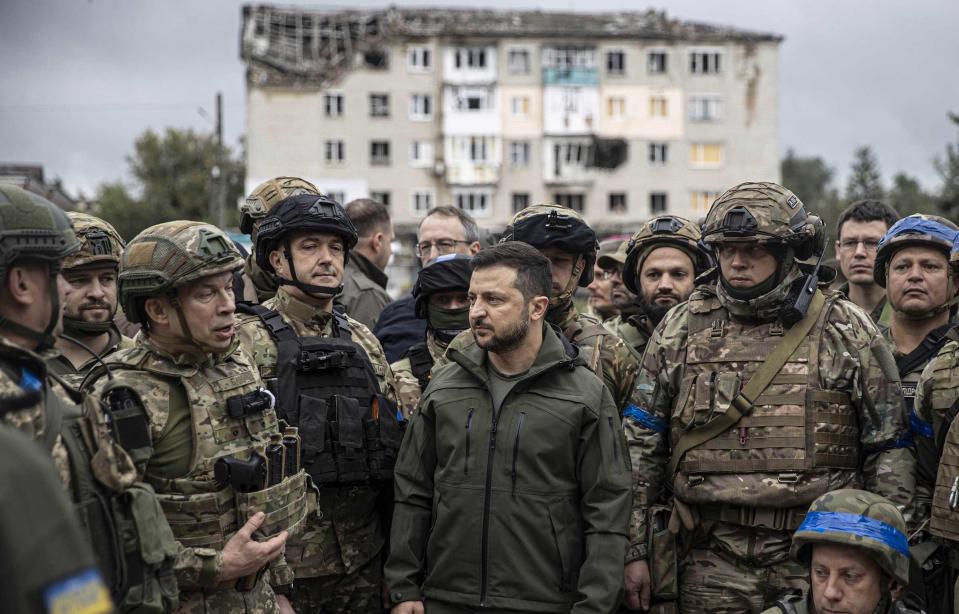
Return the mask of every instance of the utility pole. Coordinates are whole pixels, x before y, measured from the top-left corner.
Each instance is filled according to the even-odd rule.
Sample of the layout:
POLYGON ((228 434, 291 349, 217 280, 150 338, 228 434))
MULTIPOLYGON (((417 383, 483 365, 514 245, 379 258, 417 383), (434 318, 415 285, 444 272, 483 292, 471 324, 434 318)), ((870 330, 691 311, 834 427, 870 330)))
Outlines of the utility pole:
POLYGON ((225 206, 227 187, 227 174, 225 168, 225 155, 223 143, 223 99, 222 92, 217 92, 216 99, 215 130, 216 134, 216 158, 215 165, 212 170, 213 188, 210 206, 210 219, 217 227, 222 228, 225 224, 225 206))

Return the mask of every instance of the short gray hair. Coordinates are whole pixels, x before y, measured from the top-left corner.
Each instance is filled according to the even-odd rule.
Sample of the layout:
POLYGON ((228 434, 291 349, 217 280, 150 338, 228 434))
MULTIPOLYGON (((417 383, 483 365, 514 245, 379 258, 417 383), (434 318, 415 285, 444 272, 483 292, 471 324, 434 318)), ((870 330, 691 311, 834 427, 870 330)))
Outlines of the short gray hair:
POLYGON ((479 241, 479 230, 474 218, 467 213, 458 208, 451 205, 445 205, 431 208, 418 225, 418 231, 425 219, 433 215, 438 215, 446 217, 456 217, 460 222, 464 232, 464 240, 470 243, 479 241))

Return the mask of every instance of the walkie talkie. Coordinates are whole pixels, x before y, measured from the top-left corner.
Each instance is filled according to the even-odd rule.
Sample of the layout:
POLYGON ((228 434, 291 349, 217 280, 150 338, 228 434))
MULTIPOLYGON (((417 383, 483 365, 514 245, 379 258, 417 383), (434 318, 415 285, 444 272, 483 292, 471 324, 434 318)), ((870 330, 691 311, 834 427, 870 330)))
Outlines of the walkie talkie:
POLYGON ((784 324, 791 327, 803 319, 808 311, 810 305, 818 286, 818 276, 824 253, 818 255, 816 264, 812 272, 803 278, 803 283, 798 295, 791 305, 784 307, 782 311, 781 318, 784 324))

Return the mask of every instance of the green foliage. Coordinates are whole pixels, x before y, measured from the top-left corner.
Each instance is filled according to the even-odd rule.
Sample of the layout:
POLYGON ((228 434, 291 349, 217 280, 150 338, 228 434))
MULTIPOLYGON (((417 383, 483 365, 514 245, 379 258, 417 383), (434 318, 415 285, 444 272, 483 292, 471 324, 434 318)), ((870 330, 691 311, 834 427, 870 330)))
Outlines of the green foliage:
MULTIPOLYGON (((781 164, 782 184, 798 196, 806 206, 808 210, 823 219, 827 234, 833 238, 836 221, 843 208, 842 203, 832 183, 835 172, 821 157, 799 157, 790 149, 781 164)), ((827 242, 831 245, 831 238, 827 242)))
POLYGON ((879 165, 875 155, 869 146, 863 146, 856 149, 846 188, 845 198, 847 202, 851 203, 858 200, 870 198, 882 200, 884 196, 879 165))
MULTIPOLYGON (((214 135, 169 128, 161 135, 149 129, 136 139, 133 154, 127 158, 134 184, 130 190, 118 182, 102 184, 98 189, 93 213, 112 223, 127 241, 146 227, 161 222, 182 219, 209 221, 209 209, 214 190, 213 170, 216 165, 216 144, 214 135)), ((224 169, 227 180, 226 213, 228 226, 237 226, 239 214, 235 205, 242 196, 245 171, 242 156, 236 156, 226 147, 224 169)))
POLYGON ((940 210, 934 197, 923 190, 918 180, 904 173, 898 173, 893 179, 893 185, 886 198, 885 202, 894 207, 903 217, 915 213, 939 215, 940 210))
MULTIPOLYGON (((947 144, 945 156, 936 158, 934 164, 943 184, 939 194, 940 206, 944 214, 953 220, 959 219, 959 140, 955 143, 947 144)), ((950 120, 959 127, 959 115, 948 113, 950 120)))

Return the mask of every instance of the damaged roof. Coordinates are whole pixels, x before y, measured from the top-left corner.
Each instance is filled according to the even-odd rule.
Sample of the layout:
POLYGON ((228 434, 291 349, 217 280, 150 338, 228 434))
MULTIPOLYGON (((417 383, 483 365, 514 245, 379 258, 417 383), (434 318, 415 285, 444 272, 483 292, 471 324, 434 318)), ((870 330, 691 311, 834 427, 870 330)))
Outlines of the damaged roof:
POLYGON ((308 82, 315 86, 335 81, 351 64, 355 55, 370 52, 397 40, 431 38, 467 38, 475 40, 504 38, 621 39, 712 43, 735 42, 781 42, 781 35, 669 18, 664 11, 574 12, 549 12, 537 10, 494 10, 447 8, 402 8, 394 6, 372 10, 334 10, 268 5, 247 5, 242 8, 241 55, 248 65, 248 80, 258 84, 294 84, 308 82))

